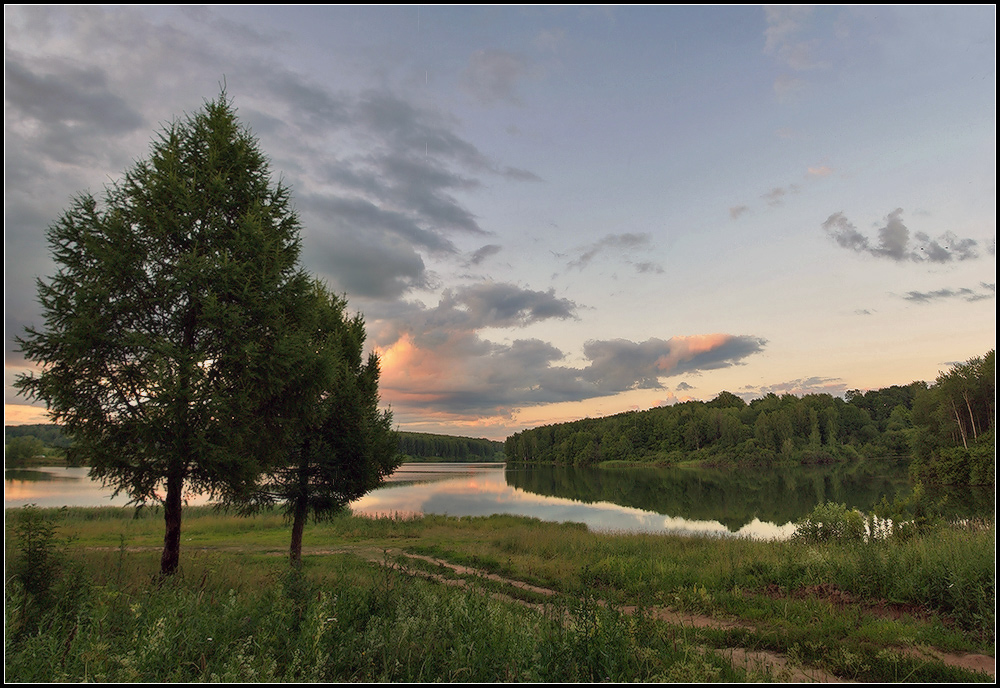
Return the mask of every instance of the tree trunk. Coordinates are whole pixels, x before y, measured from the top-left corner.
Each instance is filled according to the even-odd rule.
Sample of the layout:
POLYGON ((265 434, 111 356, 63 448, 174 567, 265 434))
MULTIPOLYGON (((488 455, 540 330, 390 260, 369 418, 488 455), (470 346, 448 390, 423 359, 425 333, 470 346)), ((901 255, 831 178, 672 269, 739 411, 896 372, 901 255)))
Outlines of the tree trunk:
POLYGON ((171 575, 175 573, 179 564, 180 541, 181 533, 183 476, 180 471, 171 471, 167 479, 167 491, 164 503, 165 531, 164 546, 161 558, 161 576, 171 575))
POLYGON ((958 427, 963 444, 964 448, 968 449, 966 434, 962 421, 956 406, 952 398, 951 403, 952 407, 954 416, 958 427))
POLYGON ((973 436, 974 440, 978 439, 978 435, 976 427, 975 420, 968 393, 967 391, 963 391, 963 396, 965 400, 969 414, 970 418, 970 423, 972 428, 973 436))
POLYGON ((290 562, 293 567, 297 568, 301 566, 301 560, 302 544, 304 528, 308 513, 306 501, 304 497, 299 497, 296 501, 293 517, 292 533, 290 549, 290 562))

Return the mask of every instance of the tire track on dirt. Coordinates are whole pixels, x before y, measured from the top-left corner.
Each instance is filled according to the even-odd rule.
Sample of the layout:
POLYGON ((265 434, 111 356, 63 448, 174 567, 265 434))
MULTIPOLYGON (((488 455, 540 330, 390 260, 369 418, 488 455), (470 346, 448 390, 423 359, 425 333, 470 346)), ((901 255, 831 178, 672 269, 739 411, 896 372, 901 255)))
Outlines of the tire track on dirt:
MULTIPOLYGON (((392 566, 403 573, 422 577, 442 584, 466 588, 468 583, 464 578, 454 578, 424 570, 406 567, 400 562, 402 558, 418 560, 447 569, 461 576, 472 576, 547 597, 555 597, 560 594, 556 591, 430 556, 404 552, 400 550, 380 550, 379 556, 372 552, 354 551, 371 562, 383 566, 392 566), (387 559, 390 555, 396 557, 396 563, 387 559)), ((736 647, 716 651, 729 657, 733 665, 751 671, 765 667, 775 676, 787 682, 854 683, 817 668, 803 667, 782 654, 768 651, 751 650, 736 647)), ((886 648, 907 656, 941 662, 947 665, 986 674, 995 679, 995 658, 979 654, 947 653, 931 648, 886 648)), ((659 607, 643 609, 651 617, 669 624, 695 628, 710 628, 723 630, 738 629, 756 630, 756 625, 659 607)), ((546 605, 527 601, 513 596, 494 592, 490 596, 541 611, 546 610, 546 605)), ((639 607, 626 605, 615 608, 625 613, 634 614, 639 612, 639 607)), ((604 601, 598 600, 598 604, 605 605, 604 601)))
MULTIPOLYGON (((448 569, 461 576, 473 576, 548 597, 556 597, 560 594, 553 589, 544 588, 433 557, 394 550, 384 550, 381 557, 370 555, 366 557, 370 562, 383 566, 388 566, 407 575, 419 576, 442 584, 459 587, 467 587, 467 581, 462 578, 450 578, 442 574, 407 567, 400 561, 403 557, 422 561, 448 569), (394 562, 388 559, 389 554, 397 558, 394 562)), ((780 654, 766 651, 753 651, 742 648, 727 648, 715 651, 722 656, 727 656, 733 665, 751 672, 766 669, 772 676, 784 681, 797 682, 839 683, 849 682, 817 668, 802 667, 780 654)), ((718 619, 702 615, 678 612, 665 608, 650 608, 645 610, 651 617, 669 624, 689 627, 726 629, 739 628, 754 629, 752 625, 718 619)), ((547 605, 528 602, 519 598, 499 593, 490 593, 491 597, 504 600, 543 612, 547 605)), ((615 608, 626 614, 637 614, 640 608, 633 606, 621 606, 615 608)), ((603 600, 596 600, 602 606, 607 606, 603 600)))

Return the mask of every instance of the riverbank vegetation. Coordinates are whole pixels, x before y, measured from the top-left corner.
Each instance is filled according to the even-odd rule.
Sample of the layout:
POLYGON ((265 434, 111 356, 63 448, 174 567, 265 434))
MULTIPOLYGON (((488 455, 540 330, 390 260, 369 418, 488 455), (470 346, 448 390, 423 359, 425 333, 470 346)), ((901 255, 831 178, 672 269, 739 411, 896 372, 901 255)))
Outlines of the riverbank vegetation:
MULTIPOLYGON (((804 521, 799 536, 785 542, 624 534, 595 534, 581 526, 505 516, 471 518, 367 519, 346 514, 316 525, 300 569, 287 567, 287 526, 277 510, 242 519, 205 507, 189 508, 184 543, 190 552, 175 577, 158 579, 158 552, 162 535, 158 513, 115 508, 8 511, 6 520, 5 655, 8 681, 670 681, 786 681, 807 676, 866 681, 992 681, 991 675, 956 666, 969 653, 992 656, 995 639, 995 530, 992 523, 933 524, 870 539, 849 526, 825 537, 804 521)), ((826 521, 853 519, 836 505, 824 505, 826 521)))
MULTIPOLYGON (((486 439, 401 431, 397 431, 399 455, 401 462, 504 462, 503 442, 486 439)), ((58 426, 51 423, 19 426, 5 426, 5 466, 12 468, 35 466, 63 466, 68 465, 65 449, 70 446, 71 441, 58 426)))
POLYGON ((954 484, 993 485, 995 480, 995 350, 941 373, 933 385, 920 382, 865 392, 850 390, 843 399, 823 393, 802 396, 769 394, 749 402, 727 391, 708 402, 692 401, 669 406, 534 428, 510 436, 504 445, 508 463, 546 463, 586 465, 608 462, 650 463, 664 465, 690 461, 722 467, 823 463, 857 459, 914 458, 912 475, 927 482, 954 484))
POLYGON ((54 424, 32 424, 34 425, 5 426, 5 441, 4 464, 6 468, 19 468, 35 466, 58 466, 69 465, 66 450, 71 444, 71 439, 63 433, 61 428, 54 424))
POLYGON ((399 431, 399 451, 404 462, 500 462, 504 460, 503 450, 504 446, 502 442, 479 438, 462 437, 436 434, 399 431))

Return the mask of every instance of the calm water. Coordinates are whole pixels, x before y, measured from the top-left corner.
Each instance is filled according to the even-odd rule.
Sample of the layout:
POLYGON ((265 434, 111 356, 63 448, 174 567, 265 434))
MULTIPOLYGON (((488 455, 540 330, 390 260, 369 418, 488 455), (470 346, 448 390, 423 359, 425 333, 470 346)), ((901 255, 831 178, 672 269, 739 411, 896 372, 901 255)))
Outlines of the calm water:
MULTIPOLYGON (((578 521, 597 531, 632 531, 745 536, 757 538, 784 538, 792 534, 794 522, 819 503, 831 500, 868 511, 884 496, 891 500, 910 491, 903 466, 858 463, 847 466, 802 467, 780 470, 745 470, 730 472, 708 470, 639 468, 606 470, 548 466, 507 468, 499 464, 405 464, 390 477, 387 485, 351 504, 355 513, 370 515, 444 514, 453 516, 522 515, 549 521, 578 521)), ((5 509, 32 503, 42 506, 125 506, 127 497, 110 498, 110 491, 89 479, 86 468, 49 468, 5 471, 5 509)), ((958 515, 969 516, 993 512, 992 493, 980 495, 967 489, 947 494, 948 504, 958 515)), ((189 504, 205 504, 206 497, 189 497, 189 504)))

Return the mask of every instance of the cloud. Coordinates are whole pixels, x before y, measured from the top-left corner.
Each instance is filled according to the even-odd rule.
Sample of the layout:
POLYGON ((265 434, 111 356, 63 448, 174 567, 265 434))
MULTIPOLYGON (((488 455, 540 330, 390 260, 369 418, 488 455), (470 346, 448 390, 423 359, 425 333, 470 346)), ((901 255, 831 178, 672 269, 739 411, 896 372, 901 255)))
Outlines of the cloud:
POLYGON ((824 177, 829 175, 834 171, 829 166, 823 165, 807 168, 807 175, 811 177, 824 177))
POLYGON ((775 187, 761 197, 771 206, 774 207, 782 204, 786 196, 798 193, 800 189, 796 184, 791 184, 786 187, 775 187))
POLYGON ((977 291, 967 288, 952 289, 944 288, 928 292, 909 291, 901 298, 919 303, 928 303, 933 301, 957 299, 972 302, 995 298, 995 283, 981 283, 980 287, 986 291, 977 291))
POLYGON ((750 211, 749 207, 745 205, 737 205, 729 208, 729 212, 731 219, 737 219, 750 211))
POLYGON ((898 208, 888 215, 883 226, 878 229, 878 243, 874 244, 851 223, 842 212, 832 213, 822 225, 823 229, 840 246, 857 253, 865 253, 878 258, 884 258, 897 262, 903 261, 944 263, 978 258, 977 243, 974 239, 960 239, 950 232, 945 233, 936 239, 931 239, 926 233, 916 232, 911 240, 910 232, 902 220, 903 209, 898 208))
POLYGON ((364 234, 348 232, 320 234, 312 243, 312 267, 324 278, 342 288, 350 287, 348 293, 352 296, 365 297, 376 299, 395 299, 414 289, 433 287, 432 277, 427 273, 423 259, 411 244, 388 235, 375 233, 364 234))
POLYGON ((716 334, 687 337, 674 337, 667 341, 654 338, 638 343, 622 340, 589 341, 584 345, 584 355, 592 364, 582 372, 584 379, 593 382, 603 389, 610 389, 616 392, 636 388, 660 388, 659 378, 705 370, 729 367, 748 355, 760 352, 766 341, 752 337, 735 337, 731 335, 716 334))
POLYGON ((846 391, 847 385, 841 378, 807 377, 760 387, 748 386, 743 387, 737 395, 747 401, 763 397, 771 393, 781 396, 787 394, 800 397, 810 394, 829 394, 836 397, 842 397, 846 391))
POLYGON ((449 311, 462 314, 464 329, 476 330, 488 327, 522 327, 548 319, 575 319, 577 306, 572 300, 555 297, 553 289, 543 292, 524 289, 511 284, 493 283, 483 283, 446 291, 438 307, 437 312, 449 311))
POLYGON ((554 290, 538 291, 507 283, 486 282, 445 290, 437 305, 429 308, 415 301, 403 304, 369 327, 383 360, 380 387, 384 401, 391 404, 400 422, 434 408, 437 419, 460 423, 480 415, 510 417, 516 409, 548 403, 585 400, 635 389, 662 389, 661 378, 738 365, 747 357, 762 351, 767 342, 757 337, 716 334, 632 342, 624 339, 587 341, 582 348, 586 365, 578 369, 559 364, 566 356, 558 347, 536 338, 517 338, 505 343, 492 342, 480 336, 484 329, 522 329, 544 321, 577 319, 578 304, 555 294, 554 290))
MULTIPOLYGON (((468 347, 478 331, 488 328, 521 328, 550 319, 560 320, 577 319, 578 306, 575 302, 555 295, 554 290, 538 291, 523 288, 507 283, 484 282, 445 290, 436 306, 429 308, 417 302, 408 302, 378 316, 379 310, 372 311, 378 319, 391 321, 376 324, 380 332, 377 337, 377 344, 383 347, 392 345, 401 338, 408 337, 416 347, 432 349, 459 341, 468 347)), ((488 349, 491 345, 487 343, 476 344, 477 351, 488 349)))
POLYGON ((665 272, 663 267, 656 263, 646 261, 642 262, 634 263, 636 270, 639 274, 651 274, 649 273, 662 274, 665 272))
POLYGON ((489 244, 478 249, 471 254, 466 264, 468 266, 478 265, 480 264, 490 257, 499 253, 502 249, 501 245, 489 244))
POLYGON ((577 256, 567 264, 567 268, 577 268, 582 270, 587 265, 600 253, 611 250, 622 253, 641 248, 648 248, 651 244, 651 236, 646 233, 623 233, 621 234, 611 234, 606 236, 594 243, 582 248, 577 256))
POLYGON ((633 342, 626 340, 593 340, 585 343, 583 353, 589 364, 581 369, 558 365, 565 357, 563 352, 550 344, 537 339, 518 339, 506 345, 488 342, 467 331, 443 329, 439 338, 404 335, 383 350, 383 374, 381 388, 385 399, 405 416, 410 407, 423 410, 431 399, 438 412, 456 420, 477 415, 510 416, 516 409, 556 402, 579 401, 637 389, 663 389, 660 378, 737 365, 746 357, 763 350, 766 341, 750 336, 710 335, 633 342))
POLYGON ((764 10, 766 23, 764 53, 776 56, 791 67, 798 69, 806 68, 803 64, 808 45, 798 40, 798 36, 804 30, 807 18, 813 13, 813 8, 805 6, 796 6, 782 5, 780 6, 764 6, 764 10))
POLYGON ((468 66, 462 76, 462 86, 475 100, 485 105, 501 102, 521 104, 516 92, 517 82, 528 73, 528 64, 525 58, 502 50, 490 49, 476 51, 470 58, 468 66))
POLYGON ((17 113, 20 117, 33 120, 37 126, 58 130, 68 127, 94 133, 119 135, 130 132, 144 124, 144 118, 123 99, 111 90, 107 74, 95 67, 82 66, 59 59, 46 60, 44 66, 34 63, 29 67, 26 57, 12 51, 5 56, 5 96, 11 113, 17 113))

